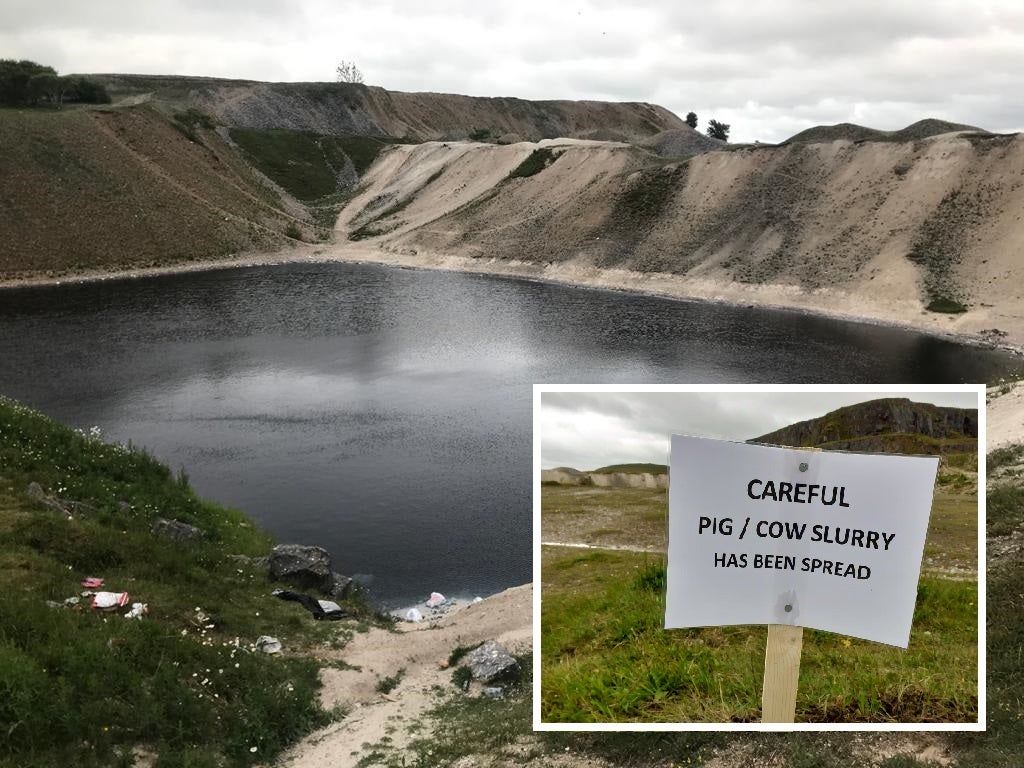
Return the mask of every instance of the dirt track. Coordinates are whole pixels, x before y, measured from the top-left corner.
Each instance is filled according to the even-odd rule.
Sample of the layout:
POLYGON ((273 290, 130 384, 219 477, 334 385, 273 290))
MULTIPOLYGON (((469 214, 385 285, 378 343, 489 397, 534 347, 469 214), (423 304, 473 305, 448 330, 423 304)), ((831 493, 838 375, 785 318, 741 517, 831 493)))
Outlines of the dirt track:
POLYGON ((321 673, 324 686, 322 696, 325 707, 345 706, 350 712, 342 721, 309 737, 288 753, 282 764, 291 768, 311 768, 328 765, 337 768, 355 766, 361 754, 360 745, 375 743, 388 734, 393 739, 392 746, 401 747, 413 737, 407 727, 440 702, 434 686, 455 694, 450 670, 442 668, 452 650, 459 646, 472 646, 493 639, 502 643, 514 654, 528 653, 532 646, 532 584, 508 590, 448 614, 437 621, 425 621, 419 624, 401 623, 395 632, 377 629, 357 635, 339 655, 351 669, 326 668, 321 673), (386 696, 376 691, 378 679, 395 675, 400 670, 406 670, 399 685, 386 696))

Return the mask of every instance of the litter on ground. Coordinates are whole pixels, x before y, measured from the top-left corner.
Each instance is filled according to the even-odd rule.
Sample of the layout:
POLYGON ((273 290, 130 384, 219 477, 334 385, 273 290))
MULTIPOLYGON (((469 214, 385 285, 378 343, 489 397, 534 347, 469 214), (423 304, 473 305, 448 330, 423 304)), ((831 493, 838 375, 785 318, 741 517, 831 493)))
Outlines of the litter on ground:
POLYGON ((97 592, 93 597, 91 607, 95 609, 105 610, 122 607, 126 606, 131 598, 127 592, 97 592))
POLYGON ((283 600, 298 602, 310 612, 316 620, 338 620, 348 616, 348 612, 335 602, 327 600, 319 600, 308 595, 287 590, 275 589, 271 594, 283 600))
POLYGON ((264 635, 257 639, 255 644, 257 649, 268 654, 275 654, 281 652, 282 648, 280 641, 276 638, 264 635))
POLYGON ((132 604, 131 609, 125 615, 125 619, 141 619, 148 611, 148 604, 137 602, 132 604))

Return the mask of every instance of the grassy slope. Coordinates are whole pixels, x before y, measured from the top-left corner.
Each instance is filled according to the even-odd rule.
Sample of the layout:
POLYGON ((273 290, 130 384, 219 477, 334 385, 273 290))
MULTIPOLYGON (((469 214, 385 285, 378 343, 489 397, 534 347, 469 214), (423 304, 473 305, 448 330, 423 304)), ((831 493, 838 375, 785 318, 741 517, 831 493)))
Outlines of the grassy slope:
MULTIPOLYGON (((660 555, 546 548, 542 563, 543 591, 542 636, 545 716, 552 720, 748 720, 758 718, 765 629, 741 627, 666 632, 661 629, 664 607, 660 555)), ((909 652, 849 638, 809 630, 802 669, 798 717, 807 720, 971 720, 976 718, 977 585, 972 581, 953 581, 927 574, 922 583, 909 652)), ((654 547, 664 538, 665 492, 642 489, 543 488, 543 539, 613 545, 633 543, 654 547)), ((943 468, 926 546, 926 570, 970 573, 976 569, 977 513, 975 477, 967 461, 943 468)))
POLYGON ((232 128, 230 132, 232 140, 242 148, 248 158, 257 168, 301 201, 312 202, 339 192, 337 177, 350 161, 357 174, 361 174, 372 164, 380 150, 390 142, 386 140, 367 137, 347 137, 319 136, 313 133, 283 129, 266 129, 232 128))
POLYGON ((290 228, 308 229, 308 225, 285 212, 278 197, 258 181, 239 155, 213 132, 200 126, 187 127, 147 106, 127 109, 0 110, 0 178, 5 179, 0 194, 4 238, 0 238, 0 275, 77 271, 89 268, 148 266, 224 257, 241 251, 279 248, 288 241, 284 234, 290 228))
MULTIPOLYGON (((542 705, 548 721, 758 722, 766 628, 762 626, 664 631, 664 570, 659 556, 617 552, 566 553, 549 551, 545 557, 545 599, 542 617, 542 652, 545 662, 542 705)), ((806 631, 796 715, 800 721, 851 722, 969 722, 977 718, 977 692, 974 671, 977 666, 977 584, 924 577, 921 583, 910 650, 904 651, 834 634, 806 631)))
POLYGON ((110 765, 136 745, 159 754, 159 766, 247 765, 267 760, 289 743, 331 718, 318 705, 316 663, 294 653, 337 637, 338 626, 315 624, 299 606, 271 598, 266 571, 228 555, 265 555, 271 542, 239 513, 198 499, 185 481, 139 450, 108 444, 66 428, 35 412, 0 398, 0 733, 0 766, 110 765), (99 614, 85 607, 49 607, 81 592, 80 580, 88 575, 104 577, 107 589, 129 591, 133 600, 149 603, 149 615, 140 621, 127 621, 119 613, 99 614), (173 517, 199 526, 208 534, 202 543, 181 546, 154 537, 149 531, 154 518, 173 517), (65 514, 28 498, 28 483, 37 481, 49 496, 86 503, 65 514), (287 651, 280 658, 251 651, 250 646, 263 633, 279 637, 287 651))

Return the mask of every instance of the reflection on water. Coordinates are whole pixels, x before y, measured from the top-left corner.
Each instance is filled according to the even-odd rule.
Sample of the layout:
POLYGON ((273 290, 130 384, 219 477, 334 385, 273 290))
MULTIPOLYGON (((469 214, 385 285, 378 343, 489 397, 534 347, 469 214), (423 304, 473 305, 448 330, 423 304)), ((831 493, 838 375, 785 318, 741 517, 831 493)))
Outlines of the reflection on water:
POLYGON ((430 593, 483 594, 530 580, 532 383, 843 381, 903 383, 989 380, 1012 367, 1008 357, 894 329, 844 323, 795 314, 670 301, 512 280, 364 265, 286 265, 0 293, 0 390, 79 428, 99 425, 109 438, 143 444, 173 467, 185 466, 199 493, 245 510, 281 540, 322 544, 332 552, 341 571, 374 574, 374 593, 393 605, 430 593))

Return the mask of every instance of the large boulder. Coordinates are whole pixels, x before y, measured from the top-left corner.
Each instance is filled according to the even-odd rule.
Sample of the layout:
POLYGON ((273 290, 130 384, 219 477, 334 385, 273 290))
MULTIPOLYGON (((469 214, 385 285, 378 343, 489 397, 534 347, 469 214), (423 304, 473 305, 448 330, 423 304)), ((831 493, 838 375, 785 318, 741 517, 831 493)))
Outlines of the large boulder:
POLYGON ((326 550, 320 547, 294 544, 282 544, 274 547, 271 551, 269 559, 269 573, 272 580, 285 582, 301 589, 314 589, 330 595, 335 585, 334 576, 330 556, 326 550))
POLYGON ((470 653, 467 657, 467 664, 474 678, 484 683, 489 683, 496 680, 516 678, 522 671, 517 660, 511 656, 505 647, 495 641, 487 641, 470 653))

